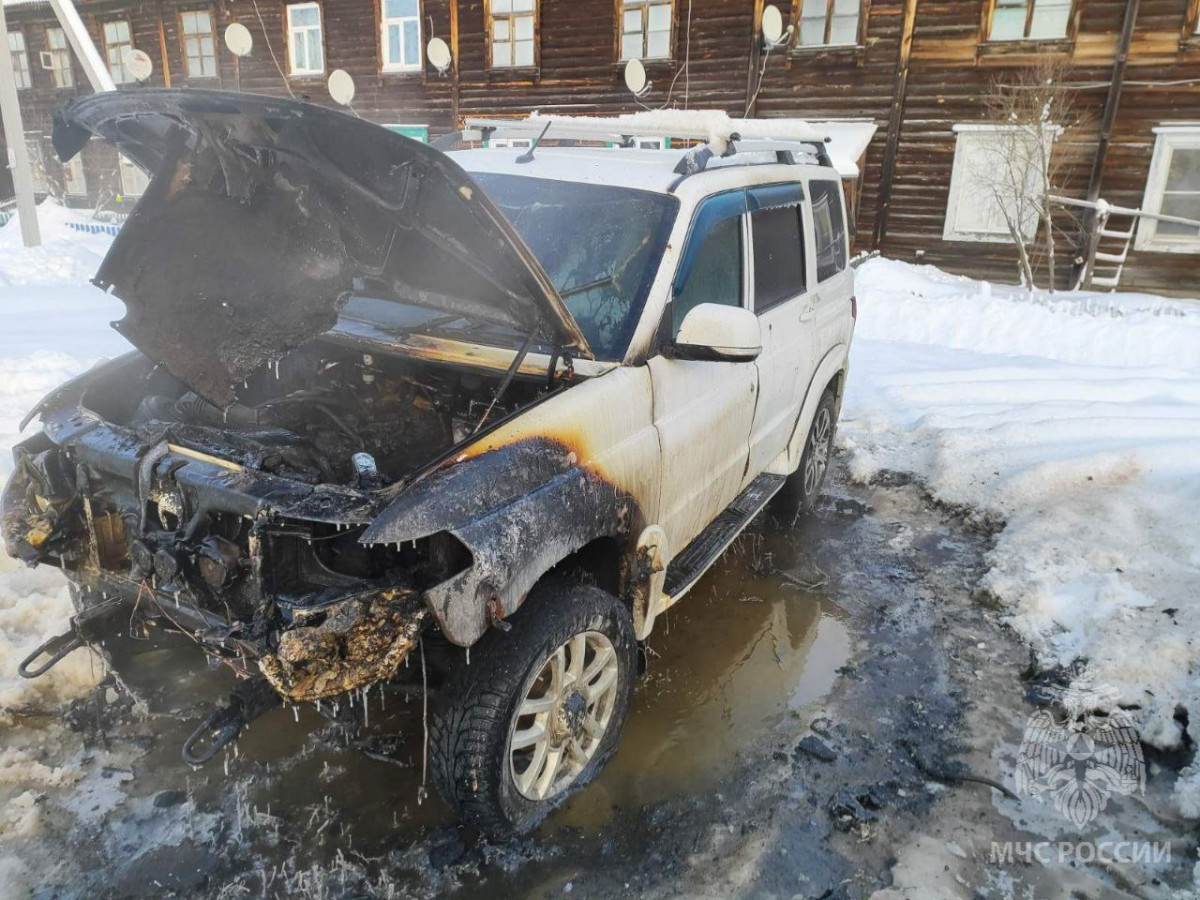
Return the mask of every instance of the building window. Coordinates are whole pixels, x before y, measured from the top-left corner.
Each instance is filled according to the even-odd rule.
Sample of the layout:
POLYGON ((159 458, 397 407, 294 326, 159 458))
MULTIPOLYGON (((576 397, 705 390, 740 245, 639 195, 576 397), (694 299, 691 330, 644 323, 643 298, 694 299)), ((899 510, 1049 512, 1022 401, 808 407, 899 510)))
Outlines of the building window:
POLYGON ((1012 242, 1011 222, 1026 236, 1032 235, 1038 223, 1036 199, 1040 195, 1041 169, 1040 161, 1044 155, 1038 151, 1038 136, 1030 130, 1019 126, 956 125, 957 138, 943 238, 952 241, 1012 242))
POLYGON ((114 20, 103 23, 102 29, 105 57, 113 81, 118 84, 130 83, 136 80, 128 69, 126 63, 126 57, 133 48, 130 25, 127 20, 114 20))
POLYGON ((119 169, 121 188, 123 198, 136 198, 142 196, 149 185, 150 179, 143 170, 123 156, 119 155, 119 169))
POLYGON ((218 74, 213 17, 210 9, 184 11, 180 13, 180 20, 186 71, 189 78, 215 78, 218 74))
POLYGON ((991 41, 1060 40, 1067 37, 1073 9, 1073 0, 993 0, 988 33, 991 41))
POLYGON ((16 87, 20 89, 27 89, 31 87, 31 79, 29 61, 23 32, 11 30, 8 34, 9 47, 11 55, 16 87))
MULTIPOLYGON (((1147 212, 1200 221, 1200 127, 1157 128, 1157 137, 1142 208, 1147 212)), ((1136 249, 1173 252, 1200 253, 1200 226, 1143 219, 1139 222, 1136 249)))
POLYGON ((318 75, 324 72, 323 42, 320 6, 316 3, 288 4, 286 11, 288 30, 289 63, 291 75, 318 75))
POLYGON ((858 41, 861 0, 803 0, 800 19, 799 44, 804 47, 857 45, 858 41))
POLYGON ((382 24, 383 68, 387 70, 419 70, 422 66, 421 20, 419 0, 382 0, 382 24))
POLYGON ((533 67, 536 63, 535 54, 537 4, 535 0, 491 0, 490 6, 491 26, 491 65, 498 68, 517 67, 533 67))
POLYGON ((74 79, 71 50, 63 28, 47 28, 46 33, 46 67, 50 70, 55 87, 61 89, 74 87, 74 79))
POLYGON ((671 56, 672 0, 621 0, 621 59, 665 59, 671 56))
POLYGON ((27 132, 26 137, 27 154, 29 158, 30 172, 33 189, 36 194, 49 194, 49 188, 40 137, 32 137, 27 132))
POLYGON ((78 154, 68 162, 63 164, 63 177, 65 194, 69 197, 87 197, 87 189, 82 156, 78 154))

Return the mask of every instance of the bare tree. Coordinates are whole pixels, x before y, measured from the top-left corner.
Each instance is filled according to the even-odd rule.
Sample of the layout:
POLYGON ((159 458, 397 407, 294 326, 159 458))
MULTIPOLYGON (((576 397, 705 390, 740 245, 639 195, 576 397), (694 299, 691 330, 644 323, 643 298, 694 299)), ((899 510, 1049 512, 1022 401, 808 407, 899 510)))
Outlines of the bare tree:
POLYGON ((1074 90, 1067 85, 1068 66, 1058 57, 1044 56, 1033 66, 1017 70, 994 82, 985 100, 986 122, 997 129, 974 174, 997 214, 1002 218, 1017 249, 1021 280, 1024 286, 1035 288, 1033 257, 1040 242, 1047 269, 1047 286, 1052 293, 1056 283, 1055 216, 1070 215, 1052 204, 1049 196, 1063 192, 1061 154, 1054 152, 1055 143, 1066 130, 1079 128, 1080 121, 1073 111, 1074 90))

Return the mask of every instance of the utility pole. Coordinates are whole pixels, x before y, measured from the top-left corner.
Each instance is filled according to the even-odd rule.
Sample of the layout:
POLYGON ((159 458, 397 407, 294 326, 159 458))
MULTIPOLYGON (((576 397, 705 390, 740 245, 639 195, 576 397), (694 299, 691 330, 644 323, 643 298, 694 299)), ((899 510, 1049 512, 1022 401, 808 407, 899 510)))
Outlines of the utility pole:
POLYGON ((28 149, 26 144, 23 123, 19 104, 5 12, 0 1, 0 115, 3 119, 4 132, 8 148, 8 164, 12 172, 23 243, 27 247, 38 247, 41 242, 28 149))

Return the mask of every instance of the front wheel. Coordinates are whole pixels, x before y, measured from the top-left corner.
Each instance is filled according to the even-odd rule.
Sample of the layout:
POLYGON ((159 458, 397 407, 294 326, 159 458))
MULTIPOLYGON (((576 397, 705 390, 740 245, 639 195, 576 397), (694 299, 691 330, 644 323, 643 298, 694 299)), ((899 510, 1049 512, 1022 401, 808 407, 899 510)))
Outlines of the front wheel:
POLYGON ((432 772, 440 793, 460 818, 490 835, 501 837, 533 828, 572 791, 592 779, 613 755, 629 705, 636 668, 636 645, 630 613, 615 597, 595 587, 556 581, 537 586, 513 620, 511 632, 491 631, 473 647, 469 666, 464 661, 451 678, 430 726, 432 772))

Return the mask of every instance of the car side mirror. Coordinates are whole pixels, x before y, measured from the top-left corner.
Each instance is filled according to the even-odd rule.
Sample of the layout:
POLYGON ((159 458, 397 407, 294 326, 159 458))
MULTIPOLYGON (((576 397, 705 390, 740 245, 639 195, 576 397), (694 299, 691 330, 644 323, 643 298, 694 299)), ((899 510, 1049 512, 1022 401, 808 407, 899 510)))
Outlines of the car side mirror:
POLYGON ((746 362, 756 360, 762 349, 759 320, 755 314, 747 309, 712 303, 702 303, 691 309, 686 315, 670 348, 670 355, 677 359, 746 362))

